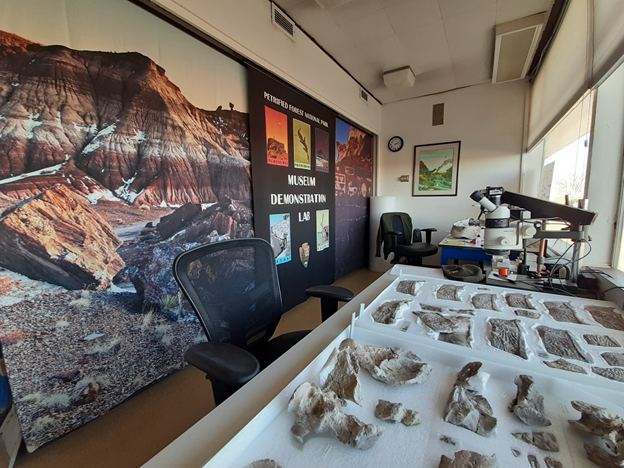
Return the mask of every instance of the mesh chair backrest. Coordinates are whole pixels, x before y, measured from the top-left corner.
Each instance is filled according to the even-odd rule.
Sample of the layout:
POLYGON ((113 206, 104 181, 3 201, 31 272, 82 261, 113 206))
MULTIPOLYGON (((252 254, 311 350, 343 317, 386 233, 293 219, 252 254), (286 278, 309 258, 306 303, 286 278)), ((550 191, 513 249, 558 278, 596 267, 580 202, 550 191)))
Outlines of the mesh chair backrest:
POLYGON ((246 349, 250 346, 270 339, 276 328, 282 313, 282 304, 276 266, 272 247, 265 240, 257 238, 248 238, 223 241, 196 247, 180 254, 174 262, 173 270, 175 278, 197 314, 210 340, 216 342, 227 342, 246 349))
POLYGON ((392 226, 393 230, 397 232, 403 233, 397 236, 397 245, 409 245, 411 239, 408 240, 408 236, 411 237, 411 233, 406 233, 400 216, 396 214, 392 216, 392 226))

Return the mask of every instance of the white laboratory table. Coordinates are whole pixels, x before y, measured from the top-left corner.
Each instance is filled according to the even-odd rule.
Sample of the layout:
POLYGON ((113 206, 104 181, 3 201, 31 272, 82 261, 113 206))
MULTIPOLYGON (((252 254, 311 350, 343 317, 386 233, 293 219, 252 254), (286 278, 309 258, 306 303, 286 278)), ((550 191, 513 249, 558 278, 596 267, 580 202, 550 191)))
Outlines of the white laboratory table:
MULTIPOLYGON (((389 270, 330 318, 314 330, 300 342, 232 396, 200 420, 144 465, 145 468, 201 468, 248 423, 291 381, 320 353, 325 349, 334 338, 350 324, 352 313, 358 311, 361 303, 368 305, 397 277, 389 270)), ((442 279, 442 270, 410 266, 412 274, 442 279)), ((206 398, 211 398, 207 393, 206 398)))

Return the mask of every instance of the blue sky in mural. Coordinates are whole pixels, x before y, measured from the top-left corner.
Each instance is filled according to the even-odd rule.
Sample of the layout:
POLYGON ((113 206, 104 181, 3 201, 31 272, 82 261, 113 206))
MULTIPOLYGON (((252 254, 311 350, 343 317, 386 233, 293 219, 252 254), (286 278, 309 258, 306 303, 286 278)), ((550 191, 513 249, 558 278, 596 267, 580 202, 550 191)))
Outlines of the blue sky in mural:
MULTIPOLYGON (((336 143, 346 144, 348 140, 350 132, 351 126, 345 122, 337 118, 336 121, 336 143)), ((335 159, 338 160, 338 151, 336 146, 335 159)))

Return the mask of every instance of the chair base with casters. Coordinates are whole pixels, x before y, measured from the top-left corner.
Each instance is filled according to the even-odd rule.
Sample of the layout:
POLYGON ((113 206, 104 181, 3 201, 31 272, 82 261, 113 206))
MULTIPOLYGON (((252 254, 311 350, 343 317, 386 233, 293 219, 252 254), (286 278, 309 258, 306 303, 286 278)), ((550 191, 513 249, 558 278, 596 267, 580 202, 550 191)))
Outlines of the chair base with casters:
MULTIPOLYGON (((272 337, 282 314, 282 302, 273 249, 269 243, 259 237, 222 241, 196 247, 180 254, 174 261, 173 269, 175 278, 196 314, 206 333, 208 342, 195 345, 188 349, 184 357, 187 362, 205 372, 212 384, 216 406, 222 402, 307 335, 310 331, 297 331, 272 337)), ((337 292, 330 289, 324 293, 319 292, 321 300, 334 300, 337 292)))

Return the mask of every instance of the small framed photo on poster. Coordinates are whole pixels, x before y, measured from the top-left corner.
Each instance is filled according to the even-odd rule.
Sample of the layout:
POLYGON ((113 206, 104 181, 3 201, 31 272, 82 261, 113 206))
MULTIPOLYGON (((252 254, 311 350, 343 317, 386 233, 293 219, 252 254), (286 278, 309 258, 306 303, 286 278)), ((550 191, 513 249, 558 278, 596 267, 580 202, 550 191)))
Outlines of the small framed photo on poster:
POLYGON ((413 191, 412 196, 457 196, 457 186, 460 150, 461 141, 450 142, 428 145, 423 145, 415 146, 413 177, 413 191))

